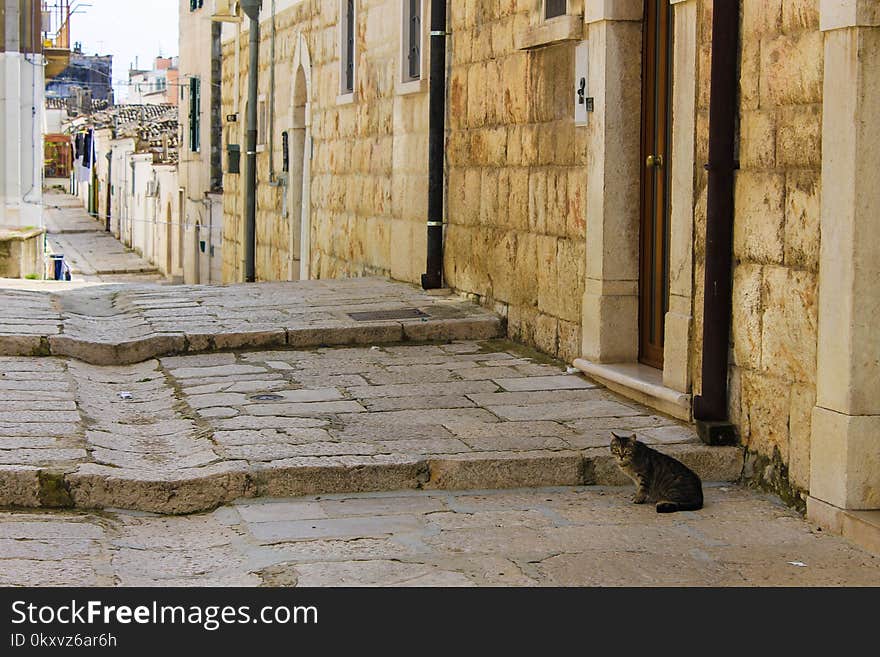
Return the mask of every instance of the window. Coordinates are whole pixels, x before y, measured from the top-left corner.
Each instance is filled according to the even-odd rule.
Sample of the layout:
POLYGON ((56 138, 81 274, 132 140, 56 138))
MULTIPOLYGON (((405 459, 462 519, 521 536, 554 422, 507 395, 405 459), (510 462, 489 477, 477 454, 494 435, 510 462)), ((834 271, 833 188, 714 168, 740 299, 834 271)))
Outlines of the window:
POLYGON ((258 100, 258 131, 257 144, 264 147, 267 143, 268 121, 268 105, 265 96, 260 96, 258 100))
POLYGON ((189 132, 190 150, 193 152, 200 152, 201 123, 201 101, 200 78, 194 77, 190 79, 189 132))
POLYGON ((407 82, 421 79, 421 60, 422 26, 421 20, 422 6, 422 0, 403 0, 403 21, 402 30, 403 52, 403 81, 407 82))
POLYGON ((545 19, 549 19, 565 15, 567 10, 567 0, 545 0, 545 19))
POLYGON ((205 0, 190 0, 190 11, 195 11, 203 7, 203 1, 205 0))
POLYGON ((341 79, 340 92, 344 95, 354 93, 355 69, 355 15, 354 0, 341 0, 341 13, 340 34, 341 46, 340 50, 341 58, 341 79))

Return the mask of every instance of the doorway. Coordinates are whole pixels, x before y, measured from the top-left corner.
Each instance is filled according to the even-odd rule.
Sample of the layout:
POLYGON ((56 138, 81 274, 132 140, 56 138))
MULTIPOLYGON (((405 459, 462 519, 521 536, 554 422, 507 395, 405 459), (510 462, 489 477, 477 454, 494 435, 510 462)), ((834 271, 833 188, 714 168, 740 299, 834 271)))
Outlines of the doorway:
POLYGON ((305 202, 306 198, 305 182, 308 163, 306 159, 307 127, 306 113, 307 109, 307 85, 303 66, 298 66, 294 82, 292 130, 289 131, 287 148, 289 152, 285 154, 285 166, 289 168, 289 203, 288 207, 289 237, 289 280, 299 280, 308 276, 302 276, 303 262, 303 232, 308 222, 308 209, 305 202))
POLYGON ((672 11, 669 0, 646 0, 643 31, 641 158, 642 165, 641 182, 639 296, 639 362, 663 370, 665 321, 669 306, 669 264, 670 242, 669 201, 670 177, 669 155, 671 150, 671 110, 672 11))
POLYGON ((168 277, 172 277, 173 259, 173 227, 172 206, 170 201, 166 204, 165 223, 165 253, 164 274, 168 277))

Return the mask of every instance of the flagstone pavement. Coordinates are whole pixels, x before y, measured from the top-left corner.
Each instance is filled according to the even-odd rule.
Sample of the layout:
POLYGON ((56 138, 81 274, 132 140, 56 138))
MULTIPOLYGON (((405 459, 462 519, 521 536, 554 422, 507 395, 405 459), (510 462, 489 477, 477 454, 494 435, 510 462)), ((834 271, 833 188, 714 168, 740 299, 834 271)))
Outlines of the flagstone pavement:
POLYGON ((57 586, 554 586, 879 586, 880 559, 813 527, 776 500, 736 486, 708 486, 704 510, 660 516, 650 506, 630 504, 630 489, 593 487, 554 488, 500 491, 414 491, 240 501, 206 514, 178 518, 127 512, 0 512, 0 585, 57 586))

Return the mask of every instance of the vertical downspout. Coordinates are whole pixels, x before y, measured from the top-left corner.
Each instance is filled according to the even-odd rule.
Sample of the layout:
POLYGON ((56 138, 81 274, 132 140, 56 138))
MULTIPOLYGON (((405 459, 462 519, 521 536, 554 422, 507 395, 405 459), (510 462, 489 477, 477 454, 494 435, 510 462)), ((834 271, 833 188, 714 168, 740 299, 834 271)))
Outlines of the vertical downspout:
POLYGON ((443 248, 444 192, 445 120, 446 108, 446 55, 447 23, 447 0, 431 0, 430 49, 429 134, 427 254, 426 272, 421 279, 423 289, 437 289, 442 287, 443 248))
POLYGON ((728 365, 732 296, 732 252, 734 209, 734 172, 739 167, 735 159, 735 138, 737 107, 737 64, 739 49, 739 3, 728 0, 714 0, 713 11, 710 104, 708 177, 702 368, 702 394, 694 398, 694 415, 702 440, 711 444, 736 441, 735 430, 728 421, 728 365))
POLYGON ((107 206, 105 222, 105 229, 107 233, 111 232, 112 195, 111 193, 112 189, 112 150, 105 155, 108 163, 108 170, 107 183, 106 198, 107 206))
POLYGON ((246 180, 245 227, 245 282, 252 282, 256 281, 255 264, 256 200, 257 173, 256 169, 257 123, 257 107, 260 33, 259 13, 261 0, 243 0, 242 9, 250 20, 249 43, 248 104, 246 138, 247 174, 246 180))

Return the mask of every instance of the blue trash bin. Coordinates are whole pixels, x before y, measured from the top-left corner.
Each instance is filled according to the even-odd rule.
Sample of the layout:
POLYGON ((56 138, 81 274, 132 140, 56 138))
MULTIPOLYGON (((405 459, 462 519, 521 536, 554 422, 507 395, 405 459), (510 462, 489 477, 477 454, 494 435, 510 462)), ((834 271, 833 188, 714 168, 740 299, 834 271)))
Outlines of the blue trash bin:
POLYGON ((50 256, 53 266, 53 280, 59 281, 64 280, 64 258, 63 254, 54 254, 50 256))

